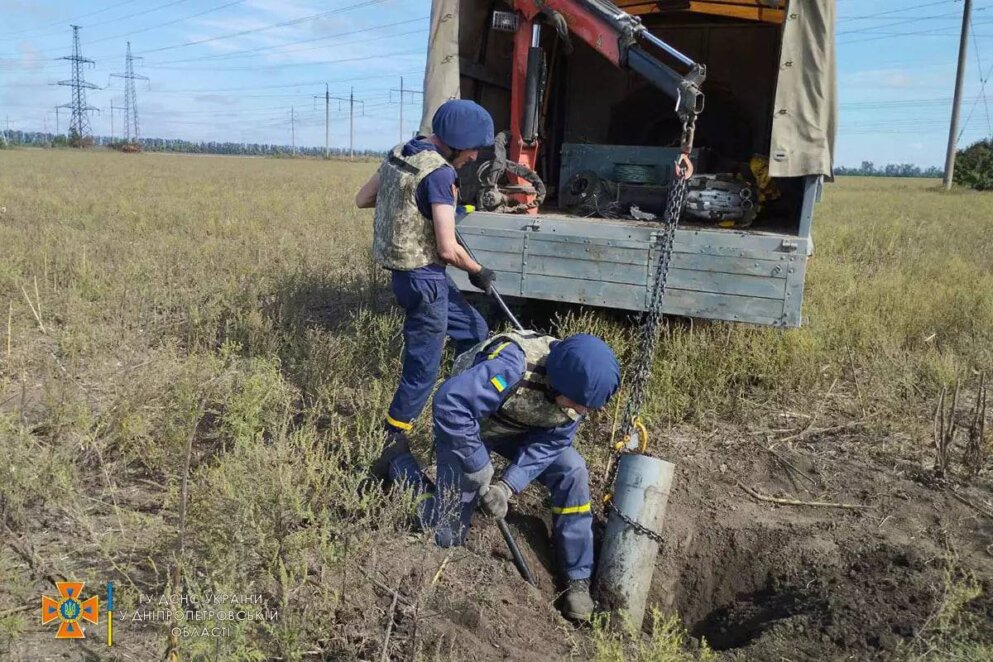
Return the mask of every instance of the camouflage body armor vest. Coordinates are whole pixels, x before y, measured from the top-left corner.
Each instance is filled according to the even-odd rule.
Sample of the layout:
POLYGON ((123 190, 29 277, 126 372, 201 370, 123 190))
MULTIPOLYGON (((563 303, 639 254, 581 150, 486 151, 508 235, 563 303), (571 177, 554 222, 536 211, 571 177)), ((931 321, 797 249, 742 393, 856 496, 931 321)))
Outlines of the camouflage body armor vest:
POLYGON ((552 344, 558 340, 551 336, 543 336, 533 332, 507 332, 478 344, 458 357, 453 368, 453 374, 459 374, 471 368, 478 354, 489 348, 488 359, 494 358, 510 344, 514 344, 521 348, 525 355, 526 367, 522 379, 516 384, 499 409, 481 423, 481 438, 486 439, 518 435, 534 429, 549 429, 569 424, 579 419, 579 414, 572 410, 564 410, 554 403, 554 394, 547 380, 545 365, 552 344))
POLYGON ((408 271, 433 264, 443 264, 438 253, 433 221, 424 217, 418 209, 415 196, 419 185, 430 173, 450 165, 438 152, 426 150, 410 156, 402 156, 403 144, 394 148, 379 169, 380 185, 375 208, 373 248, 374 259, 379 266, 393 270, 408 271))

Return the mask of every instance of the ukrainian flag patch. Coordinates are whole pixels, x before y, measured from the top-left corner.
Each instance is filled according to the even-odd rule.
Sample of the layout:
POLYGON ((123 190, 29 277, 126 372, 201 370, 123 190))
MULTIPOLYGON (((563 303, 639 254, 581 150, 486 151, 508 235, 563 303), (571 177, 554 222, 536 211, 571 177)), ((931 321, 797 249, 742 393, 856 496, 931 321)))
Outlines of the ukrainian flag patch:
POLYGON ((502 375, 497 375, 490 380, 491 384, 496 388, 497 392, 502 393, 507 387, 507 383, 502 375))

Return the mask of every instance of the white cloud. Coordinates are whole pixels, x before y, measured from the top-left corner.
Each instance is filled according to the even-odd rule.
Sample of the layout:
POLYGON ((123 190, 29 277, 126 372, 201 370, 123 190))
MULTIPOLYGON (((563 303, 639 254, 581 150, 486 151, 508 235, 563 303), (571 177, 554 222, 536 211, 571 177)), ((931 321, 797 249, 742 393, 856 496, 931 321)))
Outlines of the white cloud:
POLYGON ((887 69, 878 69, 856 72, 842 78, 857 86, 880 88, 902 89, 921 86, 922 78, 909 69, 897 68, 889 68, 887 69))

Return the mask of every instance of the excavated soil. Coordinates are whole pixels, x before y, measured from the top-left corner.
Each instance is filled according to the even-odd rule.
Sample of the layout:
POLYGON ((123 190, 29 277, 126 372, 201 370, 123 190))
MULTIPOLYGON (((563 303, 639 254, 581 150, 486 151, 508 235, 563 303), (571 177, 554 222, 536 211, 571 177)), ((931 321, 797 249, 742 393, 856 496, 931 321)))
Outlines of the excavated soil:
MULTIPOLYGON (((936 612, 944 594, 948 573, 972 572, 985 586, 984 596, 969 606, 993 621, 993 522, 948 493, 952 486, 936 483, 928 469, 898 462, 896 466, 879 466, 864 453, 866 439, 822 440, 803 449, 778 450, 776 456, 747 439, 728 439, 710 449, 689 450, 699 445, 689 436, 673 444, 683 451, 679 484, 675 490, 665 526, 670 543, 662 552, 653 583, 653 595, 663 608, 678 610, 693 635, 706 638, 714 649, 742 659, 892 659, 900 643, 909 643, 936 612), (801 500, 866 505, 861 510, 777 505, 757 501, 746 493, 742 485, 764 495, 782 494, 801 500)), ((957 493, 976 503, 990 502, 989 485, 957 489, 957 493)))
MULTIPOLYGON (((883 465, 868 458, 865 439, 837 438, 771 453, 744 435, 728 433, 705 440, 688 433, 671 436, 665 457, 679 464, 664 531, 667 543, 661 551, 652 585, 650 605, 679 614, 693 638, 703 638, 725 660, 899 660, 938 611, 949 573, 969 572, 984 585, 984 595, 966 607, 993 624, 993 521, 950 495, 950 485, 934 481, 930 469, 905 462, 883 465), (756 500, 741 485, 763 495, 863 505, 862 509, 777 505, 756 500)), ((559 618, 555 611, 554 553, 548 539, 547 503, 539 489, 528 490, 508 519, 538 578, 537 590, 519 579, 499 532, 483 520, 475 525, 466 549, 457 551, 439 583, 449 587, 439 609, 455 615, 423 624, 422 640, 462 659, 522 660, 584 658, 592 652, 587 635, 559 618), (465 599, 452 601, 452 590, 465 599)), ((447 554, 413 538, 407 544, 418 547, 391 556, 410 573, 410 558, 420 558, 430 570, 419 581, 428 581, 447 554)), ((990 502, 990 483, 981 481, 971 487, 956 486, 957 494, 982 507, 990 502)))

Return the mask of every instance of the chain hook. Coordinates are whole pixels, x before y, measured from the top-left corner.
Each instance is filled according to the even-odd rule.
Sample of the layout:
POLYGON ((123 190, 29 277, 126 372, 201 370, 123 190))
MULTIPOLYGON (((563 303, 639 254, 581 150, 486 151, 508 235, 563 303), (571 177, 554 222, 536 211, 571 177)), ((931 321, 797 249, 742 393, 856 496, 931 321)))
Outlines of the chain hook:
POLYGON ((675 169, 676 177, 684 181, 688 181, 693 176, 695 168, 688 154, 686 153, 681 153, 675 164, 675 169))
POLYGON ((695 132, 696 114, 690 116, 683 121, 680 149, 681 153, 675 164, 676 177, 684 181, 688 181, 694 174, 694 166, 690 158, 695 138, 695 132))

